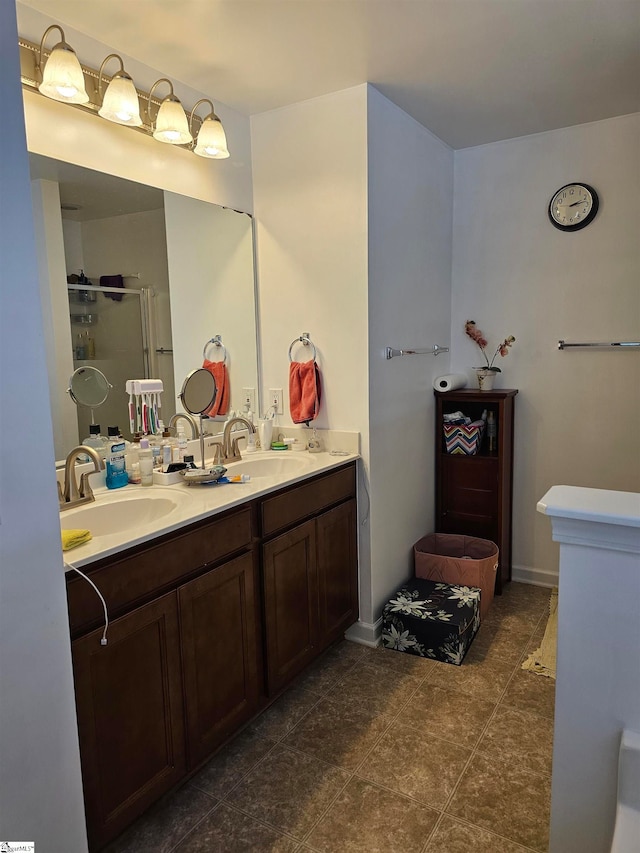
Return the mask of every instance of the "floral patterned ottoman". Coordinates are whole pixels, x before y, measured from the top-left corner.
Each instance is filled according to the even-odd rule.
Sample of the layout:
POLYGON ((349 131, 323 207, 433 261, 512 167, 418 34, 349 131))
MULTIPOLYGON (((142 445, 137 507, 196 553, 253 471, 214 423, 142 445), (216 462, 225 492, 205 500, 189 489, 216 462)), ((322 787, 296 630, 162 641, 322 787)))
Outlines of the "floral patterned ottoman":
POLYGON ((384 647, 453 664, 460 665, 480 625, 480 590, 472 587, 448 584, 418 578, 414 578, 407 582, 383 608, 382 641, 384 647))

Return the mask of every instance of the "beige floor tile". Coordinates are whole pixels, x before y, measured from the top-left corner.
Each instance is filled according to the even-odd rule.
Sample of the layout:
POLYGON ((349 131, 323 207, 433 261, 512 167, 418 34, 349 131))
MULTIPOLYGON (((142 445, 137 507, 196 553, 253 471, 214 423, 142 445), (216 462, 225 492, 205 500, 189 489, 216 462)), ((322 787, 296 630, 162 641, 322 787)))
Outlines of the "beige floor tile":
POLYGON ((348 770, 354 770, 361 762, 393 720, 364 707, 346 706, 326 698, 311 710, 283 741, 284 745, 298 750, 348 770))
POLYGON ((162 798, 122 835, 108 846, 105 853, 169 853, 182 838, 206 815, 218 805, 217 800, 187 784, 176 791, 162 798))
POLYGON ((478 751, 488 755, 509 759, 522 769, 544 774, 551 774, 553 743, 553 721, 549 718, 499 705, 478 746, 478 751))
POLYGON ((355 777, 349 783, 310 834, 307 840, 308 847, 321 853, 420 853, 439 816, 436 811, 355 777))
POLYGON ((274 740, 279 740, 289 732, 320 699, 319 695, 312 691, 301 688, 296 685, 287 690, 278 700, 265 711, 250 725, 249 729, 260 736, 274 740))
POLYGON ((334 688, 338 682, 357 666, 357 659, 351 655, 335 654, 329 651, 300 675, 296 681, 296 687, 309 690, 322 696, 334 688))
POLYGON ((445 815, 435 831, 426 848, 425 853, 479 853, 527 853, 527 849, 515 843, 475 826, 468 825, 445 815))
POLYGON ((423 679, 421 674, 417 676, 412 672, 401 672, 390 669, 381 670, 378 666, 361 665, 351 670, 328 695, 333 700, 347 706, 363 707, 382 714, 395 716, 423 679))
POLYGON ((538 714, 553 719, 555 702, 555 680, 529 671, 522 670, 519 666, 515 671, 502 700, 503 705, 538 714))
POLYGON ((500 623, 483 623, 471 646, 465 660, 481 657, 485 659, 491 658, 508 662, 515 661, 520 658, 522 654, 531 642, 531 631, 523 631, 511 630, 501 627, 500 623))
POLYGON ((443 687, 465 693, 475 698, 491 702, 497 702, 505 688, 514 670, 514 663, 506 663, 499 660, 466 659, 460 667, 444 663, 436 662, 425 683, 436 684, 443 687))
POLYGON ((394 672, 400 672, 414 676, 417 682, 425 677, 433 667, 434 661, 418 656, 381 647, 374 649, 367 648, 366 653, 361 662, 369 666, 377 666, 385 670, 390 670, 394 672))
POLYGON ((542 613, 539 608, 532 609, 520 608, 515 609, 510 605, 492 607, 485 621, 486 625, 499 625, 504 629, 531 634, 536 628, 542 613))
POLYGON ((191 780, 191 784, 197 788, 220 799, 231 788, 263 758, 275 744, 274 740, 266 738, 252 729, 247 729, 232 741, 211 759, 191 780))
POLYGON ((446 812, 495 833, 517 843, 542 852, 547 850, 550 809, 551 777, 525 771, 511 761, 476 753, 465 771, 446 812))
POLYGON ((420 686, 417 693, 407 702, 398 719, 400 723, 411 727, 422 734, 428 734, 471 748, 477 743, 484 727, 496 707, 495 703, 471 697, 467 694, 431 683, 427 682, 420 686))
POLYGON ((470 750, 400 724, 396 721, 393 727, 385 733, 357 771, 358 777, 374 782, 436 808, 442 808, 451 794, 471 754, 470 750))
POLYGON ((252 851, 263 853, 295 853, 299 848, 298 842, 283 835, 222 803, 196 827, 176 849, 174 853, 229 853, 248 853, 252 851))
POLYGON ((301 840, 329 805, 332 800, 349 779, 349 773, 313 758, 277 745, 271 753, 258 765, 231 791, 226 795, 225 800, 236 808, 260 820, 301 840))

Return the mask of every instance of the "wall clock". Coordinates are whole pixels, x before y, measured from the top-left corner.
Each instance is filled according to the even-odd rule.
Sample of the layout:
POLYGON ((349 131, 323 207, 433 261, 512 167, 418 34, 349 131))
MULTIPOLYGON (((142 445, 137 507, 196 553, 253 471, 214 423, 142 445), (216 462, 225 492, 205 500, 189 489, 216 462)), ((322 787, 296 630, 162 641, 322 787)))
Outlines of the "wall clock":
POLYGON ((560 188, 553 196, 549 204, 548 213, 552 224, 561 231, 570 232, 579 230, 587 226, 596 216, 599 206, 599 201, 597 193, 591 186, 581 183, 570 183, 560 188))

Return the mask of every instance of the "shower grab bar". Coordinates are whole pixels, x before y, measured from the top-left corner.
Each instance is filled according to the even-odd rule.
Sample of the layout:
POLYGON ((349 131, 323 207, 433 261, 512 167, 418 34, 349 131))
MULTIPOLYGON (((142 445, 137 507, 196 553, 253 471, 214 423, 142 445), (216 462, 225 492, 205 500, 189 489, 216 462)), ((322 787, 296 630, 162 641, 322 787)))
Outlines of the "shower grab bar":
POLYGON ((394 349, 390 347, 387 347, 385 353, 387 359, 399 356, 419 354, 431 354, 436 356, 442 353, 450 352, 448 347, 442 347, 438 345, 434 345, 433 347, 421 349, 417 348, 407 349, 394 349))
POLYGON ((579 342, 573 343, 562 340, 558 340, 558 349, 563 350, 567 348, 585 347, 598 348, 607 348, 611 347, 628 348, 640 348, 640 341, 603 342, 579 342))

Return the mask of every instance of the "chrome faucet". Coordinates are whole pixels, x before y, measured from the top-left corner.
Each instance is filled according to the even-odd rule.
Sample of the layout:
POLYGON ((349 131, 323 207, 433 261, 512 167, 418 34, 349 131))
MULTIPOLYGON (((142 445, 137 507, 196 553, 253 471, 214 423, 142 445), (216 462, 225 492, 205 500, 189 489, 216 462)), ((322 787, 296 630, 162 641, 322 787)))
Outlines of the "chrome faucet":
POLYGON ((225 423, 223 434, 222 446, 223 462, 226 463, 237 461, 242 459, 238 445, 239 439, 245 437, 242 436, 231 439, 231 428, 236 424, 243 424, 251 434, 256 432, 254 425, 248 420, 242 417, 234 417, 225 423))
POLYGON ((98 472, 104 468, 104 464, 99 454, 94 448, 85 445, 81 445, 72 449, 66 458, 63 489, 58 481, 58 491, 60 511, 74 507, 84 503, 91 502, 95 500, 89 481, 90 474, 98 472), (75 462, 85 456, 89 456, 94 465, 94 470, 85 472, 81 474, 79 486, 76 479, 75 462))
POLYGON ((191 414, 184 412, 178 412, 171 417, 168 426, 168 430, 173 430, 177 434, 176 424, 178 420, 183 419, 187 421, 190 424, 192 433, 191 438, 195 439, 199 437, 199 429, 197 421, 191 414))

